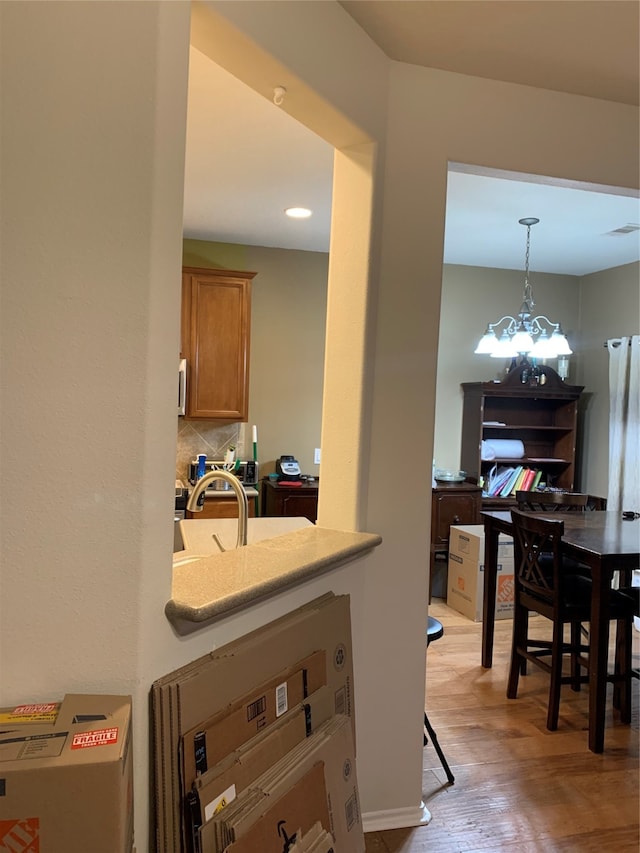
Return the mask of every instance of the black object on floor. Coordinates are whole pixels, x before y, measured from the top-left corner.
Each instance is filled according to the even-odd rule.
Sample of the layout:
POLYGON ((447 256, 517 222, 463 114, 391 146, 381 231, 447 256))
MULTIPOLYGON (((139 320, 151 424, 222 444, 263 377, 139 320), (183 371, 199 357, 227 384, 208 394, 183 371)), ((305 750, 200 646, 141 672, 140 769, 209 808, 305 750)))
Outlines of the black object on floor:
MULTIPOLYGON (((438 756, 450 784, 454 784, 455 778, 441 748, 436 734, 429 721, 426 711, 424 717, 424 746, 428 744, 430 738, 438 756)), ((441 638, 444 633, 443 624, 429 615, 427 630, 427 646, 431 643, 441 638)))

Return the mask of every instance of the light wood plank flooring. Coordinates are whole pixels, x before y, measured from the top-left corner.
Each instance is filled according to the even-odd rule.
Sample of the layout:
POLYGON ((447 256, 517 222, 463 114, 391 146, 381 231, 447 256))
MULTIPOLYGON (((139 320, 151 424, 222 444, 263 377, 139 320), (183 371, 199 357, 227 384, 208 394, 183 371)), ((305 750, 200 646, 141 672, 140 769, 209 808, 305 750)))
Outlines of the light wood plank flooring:
MULTIPOLYGON (((611 685, 608 694, 608 712, 604 754, 595 756, 587 747, 588 687, 576 693, 563 686, 558 731, 550 732, 545 728, 548 687, 547 675, 533 666, 520 681, 518 700, 507 700, 505 694, 512 621, 497 621, 493 668, 485 671, 480 665, 481 626, 455 612, 439 599, 433 599, 429 612, 444 624, 445 636, 430 646, 428 651, 427 686, 429 717, 457 781, 450 787, 431 743, 424 750, 423 799, 432 814, 432 822, 420 828, 366 833, 366 853, 445 853, 493 851, 532 853, 557 851, 639 853, 639 682, 634 679, 632 725, 622 725, 611 707, 611 685)), ((634 632, 634 661, 637 666, 640 634, 634 632)), ((543 617, 534 617, 537 625, 549 625, 543 617)))

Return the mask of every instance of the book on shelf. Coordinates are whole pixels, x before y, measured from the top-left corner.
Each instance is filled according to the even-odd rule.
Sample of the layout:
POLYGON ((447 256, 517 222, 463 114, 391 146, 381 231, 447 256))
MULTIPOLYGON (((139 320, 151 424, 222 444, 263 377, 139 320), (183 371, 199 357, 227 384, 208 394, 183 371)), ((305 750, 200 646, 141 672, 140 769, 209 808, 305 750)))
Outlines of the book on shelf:
POLYGON ((516 482, 519 476, 523 469, 523 466, 518 466, 513 469, 511 476, 508 478, 506 483, 503 488, 500 492, 500 497, 508 497, 511 493, 516 482))
POLYGON ((515 493, 523 488, 522 485, 528 475, 529 469, 523 468, 517 478, 511 492, 512 495, 515 495, 515 493))
POLYGON ((523 491, 530 491, 533 483, 538 472, 534 469, 527 469, 526 476, 522 484, 521 489, 523 491))
POLYGON ((540 482, 543 475, 542 471, 538 470, 531 485, 530 490, 533 490, 537 488, 540 482))
POLYGON ((510 478, 513 472, 513 467, 501 468, 494 465, 487 477, 487 485, 486 494, 491 497, 498 496, 509 478, 510 478))

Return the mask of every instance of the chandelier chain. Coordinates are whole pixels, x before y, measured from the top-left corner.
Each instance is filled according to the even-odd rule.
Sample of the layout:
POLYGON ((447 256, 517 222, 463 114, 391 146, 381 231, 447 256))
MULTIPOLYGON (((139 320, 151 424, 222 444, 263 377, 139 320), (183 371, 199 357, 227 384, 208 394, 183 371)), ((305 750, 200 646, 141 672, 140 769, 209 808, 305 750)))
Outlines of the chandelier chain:
POLYGON ((531 285, 529 279, 529 269, 530 247, 530 235, 531 225, 527 225, 526 251, 525 254, 525 270, 524 293, 524 302, 528 305, 529 309, 533 308, 535 304, 533 300, 531 285))

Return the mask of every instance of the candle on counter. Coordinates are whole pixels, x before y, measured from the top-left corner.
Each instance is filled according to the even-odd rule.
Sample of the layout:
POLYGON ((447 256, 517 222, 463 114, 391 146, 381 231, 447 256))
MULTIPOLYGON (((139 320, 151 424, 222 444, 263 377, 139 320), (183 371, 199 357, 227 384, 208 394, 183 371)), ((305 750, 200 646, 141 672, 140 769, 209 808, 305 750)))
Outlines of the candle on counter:
POLYGON ((252 440, 253 444, 257 444, 257 426, 253 424, 252 431, 252 440))

